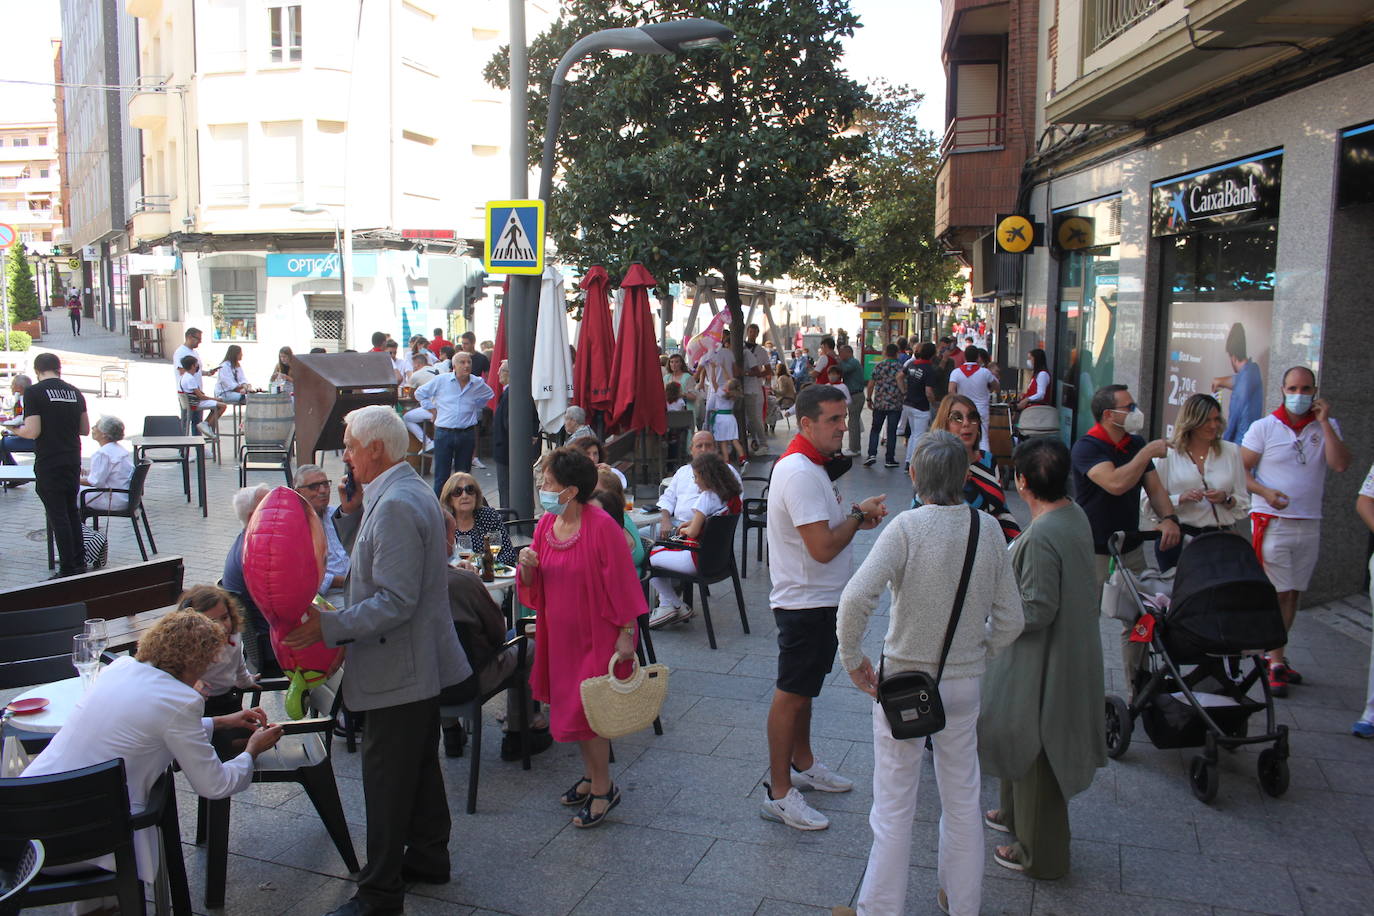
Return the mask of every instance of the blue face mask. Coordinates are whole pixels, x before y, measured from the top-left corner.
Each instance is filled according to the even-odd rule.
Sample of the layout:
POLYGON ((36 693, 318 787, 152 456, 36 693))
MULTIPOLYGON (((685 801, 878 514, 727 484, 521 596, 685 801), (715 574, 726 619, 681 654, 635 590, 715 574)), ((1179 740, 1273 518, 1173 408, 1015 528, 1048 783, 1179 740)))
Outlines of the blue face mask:
POLYGON ((1284 400, 1285 408, 1290 415, 1299 416, 1306 414, 1311 408, 1313 400, 1313 396, 1308 394, 1285 394, 1284 400))
POLYGON ((561 515, 566 508, 566 504, 560 503, 559 498, 561 491, 551 491, 539 490, 539 496, 541 507, 547 512, 557 515, 561 515))

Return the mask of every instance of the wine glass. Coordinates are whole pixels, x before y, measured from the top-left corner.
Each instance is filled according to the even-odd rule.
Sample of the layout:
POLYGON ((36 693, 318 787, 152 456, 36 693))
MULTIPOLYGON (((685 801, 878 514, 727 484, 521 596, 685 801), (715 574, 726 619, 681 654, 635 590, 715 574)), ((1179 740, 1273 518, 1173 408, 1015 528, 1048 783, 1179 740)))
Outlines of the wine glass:
POLYGON ((101 618, 92 618, 84 622, 85 634, 94 650, 97 661, 102 657, 109 644, 106 619, 101 618))
POLYGON ((72 662, 82 681, 83 692, 89 689, 93 682, 95 673, 99 666, 99 654, 95 652, 89 636, 83 634, 73 636, 72 662))
POLYGON ((458 535, 455 539, 455 556, 459 559, 465 561, 470 561, 474 551, 471 537, 467 535, 458 535))

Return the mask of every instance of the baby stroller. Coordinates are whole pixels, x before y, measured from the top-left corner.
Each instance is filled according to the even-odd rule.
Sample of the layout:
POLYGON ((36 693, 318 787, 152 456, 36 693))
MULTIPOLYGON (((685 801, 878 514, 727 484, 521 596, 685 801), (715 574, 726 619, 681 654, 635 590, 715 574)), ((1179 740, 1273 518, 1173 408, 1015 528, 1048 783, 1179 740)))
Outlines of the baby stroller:
MULTIPOLYGON (((1149 635, 1148 650, 1134 678, 1135 700, 1130 704, 1114 694, 1105 697, 1107 754, 1118 759, 1128 750, 1136 718, 1143 719, 1146 733, 1156 748, 1202 747, 1202 752, 1193 757, 1188 771, 1192 791, 1203 803, 1214 800, 1219 786, 1218 746, 1232 750, 1243 744, 1270 744, 1258 757, 1258 779, 1263 790, 1272 797, 1282 796, 1289 784, 1287 726, 1275 724, 1273 700, 1269 690, 1264 651, 1285 644, 1286 636, 1275 592, 1261 568, 1250 544, 1241 536, 1228 532, 1209 532, 1195 537, 1181 553, 1168 606, 1161 610, 1144 601, 1134 578, 1121 562, 1122 532, 1109 538, 1109 550, 1137 608, 1136 636, 1149 635), (1248 718, 1263 709, 1267 720, 1264 734, 1248 735, 1248 718), (1263 703, 1248 696, 1257 682, 1262 687, 1263 703), (1247 656, 1253 668, 1246 674, 1247 656)), ((1146 539, 1158 538, 1158 532, 1140 533, 1146 539)))

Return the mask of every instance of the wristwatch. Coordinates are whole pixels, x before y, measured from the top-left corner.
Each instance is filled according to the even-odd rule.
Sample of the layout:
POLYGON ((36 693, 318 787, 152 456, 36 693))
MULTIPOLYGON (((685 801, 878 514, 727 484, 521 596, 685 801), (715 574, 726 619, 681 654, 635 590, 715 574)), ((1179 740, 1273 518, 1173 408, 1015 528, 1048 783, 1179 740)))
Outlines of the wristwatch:
POLYGON ((861 525, 866 521, 867 516, 865 512, 857 506, 853 506, 847 516, 861 525))
POLYGON ((1180 523, 1177 514, 1171 514, 1162 518, 1161 522, 1167 521, 1171 521, 1177 525, 1181 524, 1180 523))

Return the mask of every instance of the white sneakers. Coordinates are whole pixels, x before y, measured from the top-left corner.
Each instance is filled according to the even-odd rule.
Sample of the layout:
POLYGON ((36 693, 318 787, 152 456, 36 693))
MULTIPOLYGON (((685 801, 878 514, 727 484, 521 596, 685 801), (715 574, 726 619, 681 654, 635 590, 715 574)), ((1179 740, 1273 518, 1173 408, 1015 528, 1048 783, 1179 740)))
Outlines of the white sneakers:
POLYGON ((817 791, 837 793, 851 791, 854 785, 853 781, 832 771, 824 764, 818 760, 813 760, 812 767, 804 771, 793 769, 790 777, 795 787, 812 789, 817 791))
POLYGON ((218 438, 218 432, 205 421, 202 421, 196 425, 198 430, 205 436, 212 439, 218 438))
POLYGON ((829 825, 828 818, 808 805, 795 785, 780 799, 773 799, 769 796, 765 782, 766 796, 761 808, 760 814, 762 818, 781 822, 796 829, 810 831, 826 829, 829 825))
POLYGON ((474 455, 472 459, 472 467, 479 469, 485 469, 488 467, 482 462, 474 455))
POLYGON ((654 612, 649 619, 649 628, 656 629, 679 618, 683 612, 682 606, 659 604, 654 612))

